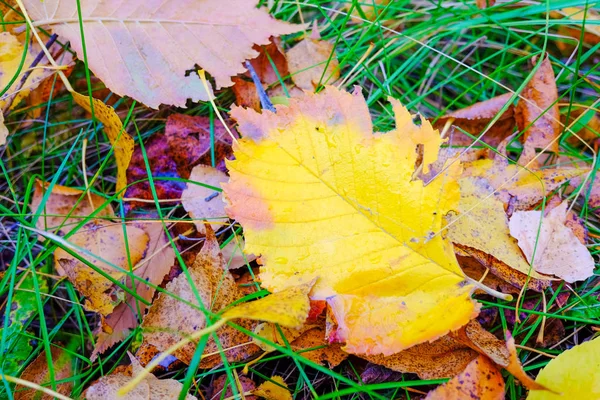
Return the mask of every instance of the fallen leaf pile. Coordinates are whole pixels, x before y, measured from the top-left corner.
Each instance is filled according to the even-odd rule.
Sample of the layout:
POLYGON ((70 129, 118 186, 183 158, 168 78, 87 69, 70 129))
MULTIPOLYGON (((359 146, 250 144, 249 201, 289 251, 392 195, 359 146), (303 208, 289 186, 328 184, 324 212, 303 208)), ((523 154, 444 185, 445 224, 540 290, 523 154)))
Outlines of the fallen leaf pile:
MULTIPOLYGON (((427 399, 502 399, 512 379, 529 392, 528 399, 598 398, 598 339, 591 339, 560 354, 539 372, 522 365, 519 352, 534 341, 546 348, 563 344, 570 326, 552 315, 569 315, 573 323, 590 317, 562 307, 579 281, 593 289, 596 251, 585 221, 577 215, 585 191, 591 207, 600 205, 600 186, 591 183, 588 165, 564 156, 563 146, 577 146, 575 139, 591 149, 599 143, 597 111, 578 104, 574 114, 562 112, 553 57, 532 57, 520 90, 487 98, 458 110, 440 112, 437 120, 414 115, 392 96, 386 109, 393 129, 382 132, 375 128, 364 90, 357 85, 351 93, 343 87, 340 70, 346 67, 328 26, 277 20, 254 1, 20 0, 0 8, 11 27, 0 33, 0 84, 8 89, 0 99, 0 146, 12 141, 12 112, 22 103, 42 105, 50 77, 60 79, 70 114, 82 117, 83 163, 75 166, 61 159, 61 172, 48 179, 47 169, 30 180, 25 205, 30 212, 15 225, 35 243, 30 265, 18 265, 12 290, 6 295, 12 305, 0 328, 8 352, 0 360, 0 369, 16 399, 82 396, 89 399, 235 398, 290 400, 302 396, 291 372, 257 372, 253 369, 294 354, 295 366, 331 371, 346 380, 349 365, 365 384, 404 379, 410 373, 423 380, 449 378, 428 393, 417 391, 427 399), (35 351, 33 336, 85 319, 89 332, 60 336, 73 342, 49 343, 35 351), (108 104, 92 96, 91 78, 84 85, 69 83, 75 53, 103 87, 93 93, 114 96, 108 104), (49 314, 42 300, 27 303, 34 292, 73 308, 63 320, 49 314), (93 378, 83 381, 73 366, 91 369, 93 378), (221 116, 224 98, 236 103, 221 116), (25 28, 36 32, 26 44, 25 28), (31 323, 39 312, 44 323, 31 323)), ((394 2, 376 1, 347 16, 375 21, 394 2)), ((558 18, 583 19, 578 8, 563 8, 558 18)), ((493 10, 495 1, 475 1, 478 14, 493 10)), ((600 36, 598 29, 587 27, 585 38, 600 36)))

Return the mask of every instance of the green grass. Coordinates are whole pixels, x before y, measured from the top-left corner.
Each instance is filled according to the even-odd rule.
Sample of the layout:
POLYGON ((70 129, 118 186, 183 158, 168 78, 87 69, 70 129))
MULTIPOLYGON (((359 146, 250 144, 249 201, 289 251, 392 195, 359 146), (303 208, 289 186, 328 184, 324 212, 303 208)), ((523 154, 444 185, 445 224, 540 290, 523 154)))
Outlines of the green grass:
MULTIPOLYGON (((600 20, 575 21, 567 18, 549 18, 549 12, 571 6, 600 8, 600 2, 580 0, 510 1, 482 11, 471 1, 393 1, 377 8, 377 19, 369 21, 362 10, 348 13, 372 2, 292 1, 267 1, 276 17, 294 22, 318 20, 323 38, 335 44, 345 88, 361 85, 378 132, 393 129, 393 117, 387 97, 397 98, 413 112, 434 119, 449 112, 510 91, 518 91, 531 76, 530 59, 548 53, 556 74, 562 114, 570 113, 577 103, 598 109, 600 74, 600 44, 576 46, 577 40, 557 34, 560 27, 599 26, 600 20), (562 54, 558 47, 561 42, 572 47, 572 53, 562 54)), ((99 124, 91 122, 62 90, 50 101, 34 106, 20 104, 5 117, 11 134, 7 147, 0 148, 0 294, 4 327, 1 331, 0 372, 18 377, 26 365, 40 354, 49 354, 50 346, 60 346, 74 356, 73 398, 78 398, 89 383, 113 370, 140 340, 141 330, 134 331, 127 339, 92 362, 89 358, 99 317, 83 308, 81 298, 69 282, 56 276, 51 254, 62 242, 51 238, 39 241, 29 205, 35 178, 70 187, 86 188, 81 162, 86 138, 85 162, 88 181, 97 174, 92 190, 112 203, 118 215, 125 220, 126 201, 118 200, 114 193, 116 171, 111 147, 99 124), (37 109, 41 114, 33 120, 30 116, 37 109)), ((276 374, 284 376, 296 398, 416 398, 412 389, 427 391, 441 380, 427 381, 406 373, 400 381, 363 385, 358 372, 365 362, 353 357, 333 370, 308 362, 284 346, 250 368, 250 376, 259 382, 276 374)), ((509 328, 522 346, 536 334, 543 318, 562 321, 566 337, 551 348, 538 350, 554 355, 592 336, 600 320, 598 281, 594 277, 574 285, 560 285, 545 292, 547 311, 519 310, 538 319, 513 325, 508 320, 517 303, 482 297, 483 308, 497 314, 493 333, 509 328), (571 295, 565 303, 559 301, 567 292, 571 295)), ((135 103, 128 108, 119 100, 115 105, 137 145, 164 129, 165 119, 172 112, 210 116, 213 122, 219 124, 209 104, 193 104, 186 111, 166 107, 153 111, 135 103)), ((197 356, 191 368, 163 374, 180 381, 195 394, 224 372, 234 383, 234 369, 239 372, 244 364, 232 363, 210 370, 196 370, 197 356)), ((590 251, 597 256, 600 226, 596 212, 588 204, 588 193, 583 192, 574 208, 592 235, 590 251)), ((591 164, 595 155, 583 146, 566 143, 571 134, 565 131, 561 140, 562 153, 591 164)), ((187 218, 180 205, 158 204, 158 219, 168 226, 187 218)), ((533 374, 551 359, 523 348, 519 355, 527 370, 533 374)), ((81 61, 69 79, 86 81, 78 90, 100 93, 101 83, 93 82, 81 61)), ((527 392, 507 373, 507 399, 522 399, 527 392)), ((230 89, 217 93, 216 104, 224 115, 235 99, 230 89)), ((523 301, 542 305, 542 294, 528 291, 523 301)), ((509 150, 513 160, 519 157, 520 149, 516 140, 509 150)), ((282 38, 284 48, 294 44, 299 35, 282 38)), ((225 229, 219 238, 224 242, 231 240, 233 229, 225 229)), ((66 230, 75 233, 88 221, 84 220, 66 230)), ((174 245, 182 270, 187 269, 179 250, 174 245)), ((192 252, 199 242, 184 243, 192 252)), ((48 359, 48 370, 54 375, 54 364, 48 359)), ((11 389, 0 396, 12 398, 11 389)))

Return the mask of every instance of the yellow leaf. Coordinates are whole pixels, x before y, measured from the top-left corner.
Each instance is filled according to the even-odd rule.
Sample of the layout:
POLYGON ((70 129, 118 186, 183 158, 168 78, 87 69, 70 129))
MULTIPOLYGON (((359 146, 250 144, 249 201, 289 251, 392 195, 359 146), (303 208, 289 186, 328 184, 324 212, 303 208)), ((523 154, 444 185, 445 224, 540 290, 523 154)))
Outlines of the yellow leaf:
POLYGON ((594 274, 594 260, 587 248, 580 241, 572 230, 565 224, 567 216, 567 202, 565 201, 544 216, 542 211, 516 211, 511 218, 509 225, 511 235, 518 240, 519 246, 529 261, 538 272, 557 276, 570 283, 586 279, 594 274))
POLYGON ((530 391, 527 400, 551 400, 574 399, 600 399, 600 338, 595 338, 563 352, 539 372, 536 382, 554 389, 557 393, 545 391, 530 391))
POLYGON ((590 33, 596 36, 600 37, 600 25, 593 22, 600 20, 600 15, 596 9, 590 8, 586 9, 581 7, 566 7, 561 10, 561 13, 570 19, 576 21, 585 21, 585 30, 590 33))
POLYGON ((262 383, 259 387, 252 391, 252 394, 263 398, 267 400, 291 400, 292 398, 291 394, 287 388, 287 385, 282 377, 278 376, 273 376, 270 381, 266 381, 262 383))
POLYGON ((310 304, 308 295, 315 282, 313 281, 277 292, 256 301, 243 303, 232 308, 223 313, 222 317, 228 320, 240 318, 245 318, 276 323, 289 328, 300 328, 306 319, 310 308, 310 304))
MULTIPOLYGON (((269 37, 292 33, 302 29, 303 25, 294 25, 273 19, 265 10, 256 7, 258 1, 242 0, 230 0, 226 2, 219 0, 167 0, 152 6, 141 0, 123 2, 119 0, 87 0, 80 17, 84 20, 88 67, 117 95, 132 97, 152 108, 157 108, 161 103, 184 107, 190 97, 192 101, 209 100, 198 75, 185 73, 197 64, 214 77, 217 88, 232 86, 231 77, 244 72, 243 61, 257 56, 258 52, 252 48, 253 44, 269 44, 269 37)), ((49 25, 65 42, 69 41, 76 52, 83 59, 83 43, 79 28, 80 20, 74 10, 78 9, 78 0, 23 0, 31 17, 40 25, 49 25)))
MULTIPOLYGON (((119 197, 123 196, 127 181, 126 172, 132 157, 134 149, 134 141, 131 137, 125 130, 120 119, 112 107, 106 105, 100 100, 93 98, 94 115, 99 121, 103 123, 105 132, 109 139, 113 147, 117 166, 117 174, 116 191, 119 197)), ((90 98, 72 91, 73 98, 76 103, 86 110, 91 113, 92 109, 90 103, 90 98)))
POLYGON ((323 93, 290 100, 290 107, 278 106, 276 114, 235 108, 231 111, 245 136, 234 148, 236 160, 228 163, 230 183, 223 185, 229 214, 243 225, 246 239, 245 252, 262 255, 261 282, 273 293, 319 278, 310 297, 314 300, 328 300, 338 322, 338 337, 346 342, 345 350, 352 353, 392 354, 419 343, 430 341, 462 326, 477 314, 477 308, 470 297, 473 287, 465 283, 465 278, 456 261, 451 243, 441 235, 443 216, 458 205, 459 189, 454 177, 461 171, 458 163, 451 164, 438 178, 427 184, 413 178, 418 144, 422 144, 424 170, 435 159, 442 141, 428 122, 423 120, 420 128, 414 125, 408 111, 393 99, 397 130, 384 134, 374 134, 365 100, 360 94, 351 95, 328 86, 323 93))

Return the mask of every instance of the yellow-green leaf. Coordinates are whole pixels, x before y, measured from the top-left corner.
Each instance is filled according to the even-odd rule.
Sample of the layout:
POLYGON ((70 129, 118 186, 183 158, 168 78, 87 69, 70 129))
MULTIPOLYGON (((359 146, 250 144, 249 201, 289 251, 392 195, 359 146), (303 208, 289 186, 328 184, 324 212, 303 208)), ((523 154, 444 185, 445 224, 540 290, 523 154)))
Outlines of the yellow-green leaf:
POLYGON ((427 184, 414 178, 416 160, 422 160, 422 169, 426 174, 431 163, 436 160, 442 139, 426 120, 415 126, 409 112, 395 100, 391 100, 396 117, 396 130, 385 134, 374 134, 366 102, 360 93, 349 94, 328 86, 323 93, 290 100, 289 106, 278 106, 276 114, 235 108, 232 113, 245 137, 234 147, 236 160, 228 163, 230 182, 224 186, 228 214, 243 225, 246 239, 245 252, 262 255, 261 281, 266 288, 275 292, 318 278, 311 297, 315 300, 327 300, 338 322, 337 337, 345 341, 347 352, 392 354, 419 343, 433 340, 467 323, 478 311, 470 296, 472 291, 456 261, 451 243, 441 235, 444 215, 457 206, 460 191, 454 177, 461 171, 458 163, 451 164, 440 176, 427 184), (423 150, 420 158, 417 154, 417 148, 423 150))
POLYGON ((600 339, 597 338, 576 346, 562 353, 541 370, 536 378, 536 382, 549 387, 558 393, 546 391, 530 391, 527 400, 551 400, 574 399, 600 399, 600 339))

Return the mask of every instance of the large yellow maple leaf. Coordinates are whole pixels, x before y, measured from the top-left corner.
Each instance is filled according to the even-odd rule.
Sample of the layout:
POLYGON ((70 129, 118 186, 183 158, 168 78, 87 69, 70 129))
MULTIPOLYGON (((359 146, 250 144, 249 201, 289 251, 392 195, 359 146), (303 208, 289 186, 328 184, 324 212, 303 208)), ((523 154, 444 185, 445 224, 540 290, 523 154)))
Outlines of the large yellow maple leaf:
POLYGON ((245 231, 247 253, 261 254, 261 279, 267 290, 278 291, 319 278, 310 298, 328 301, 338 323, 337 337, 346 342, 346 352, 392 354, 419 343, 435 339, 466 324, 477 313, 477 307, 470 297, 472 291, 456 261, 451 244, 441 235, 443 215, 456 207, 460 196, 455 177, 461 170, 457 163, 448 166, 445 172, 426 185, 415 177, 415 165, 422 160, 423 170, 427 174, 429 164, 436 159, 442 140, 427 121, 422 120, 420 127, 416 126, 407 110, 395 100, 391 100, 396 118, 396 131, 373 134, 371 119, 364 98, 359 93, 351 94, 329 87, 320 94, 290 100, 289 107, 279 106, 276 113, 234 108, 232 113, 245 137, 234 146, 236 160, 229 162, 230 182, 223 185, 229 215, 241 223, 245 231), (419 158, 417 147, 423 150, 419 158))

